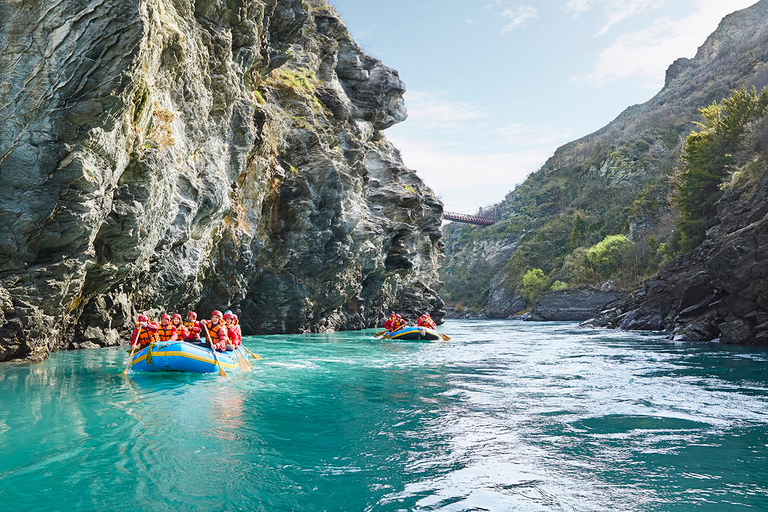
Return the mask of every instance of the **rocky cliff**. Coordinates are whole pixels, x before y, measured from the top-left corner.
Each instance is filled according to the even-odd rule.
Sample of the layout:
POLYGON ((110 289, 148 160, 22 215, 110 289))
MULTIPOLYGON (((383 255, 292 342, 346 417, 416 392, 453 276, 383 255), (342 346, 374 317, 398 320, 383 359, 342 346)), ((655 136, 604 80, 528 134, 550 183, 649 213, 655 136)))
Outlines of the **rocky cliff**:
POLYGON ((706 240, 694 250, 676 259, 631 294, 585 324, 589 326, 642 330, 666 330, 677 340, 704 341, 719 339, 727 343, 768 345, 768 262, 763 258, 768 250, 768 143, 768 114, 757 121, 748 124, 731 180, 723 185, 725 192, 717 204, 717 216, 712 227, 706 232, 706 240))
POLYGON ((51 2, 3 2, 0 6, 0 255, 0 360, 45 357, 51 350, 116 344, 137 312, 235 309, 248 333, 299 332, 376 326, 390 307, 441 316, 437 274, 443 247, 440 228, 442 205, 416 175, 406 167, 381 131, 405 119, 404 86, 397 73, 360 50, 335 12, 324 0, 55 0, 51 2))
POLYGON ((659 250, 672 245, 677 214, 670 204, 671 178, 676 174, 683 143, 700 119, 699 110, 728 96, 733 89, 768 86, 768 0, 763 0, 749 8, 729 15, 699 49, 694 59, 678 59, 668 69, 664 88, 647 103, 630 107, 603 129, 559 148, 545 164, 492 209, 500 220, 493 227, 481 228, 455 224, 445 228, 446 260, 441 275, 446 284, 444 296, 452 303, 460 303, 492 316, 506 317, 523 309, 527 301, 520 293, 522 278, 528 270, 538 268, 550 276, 571 286, 600 285, 608 279, 615 280, 622 289, 631 289, 645 278, 652 276, 667 262, 669 253, 659 250), (623 266, 613 276, 589 275, 579 263, 587 249, 610 235, 624 234, 634 243, 623 266), (509 255, 503 259, 488 257, 504 249, 509 255))

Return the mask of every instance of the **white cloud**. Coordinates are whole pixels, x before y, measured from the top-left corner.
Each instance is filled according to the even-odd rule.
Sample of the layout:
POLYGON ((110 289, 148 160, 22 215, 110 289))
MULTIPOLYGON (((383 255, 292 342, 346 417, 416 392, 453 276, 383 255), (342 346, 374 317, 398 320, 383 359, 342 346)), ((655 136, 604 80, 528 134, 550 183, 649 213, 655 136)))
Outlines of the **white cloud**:
POLYGON ((659 8, 664 5, 665 0, 614 0, 608 2, 605 12, 608 19, 606 23, 600 30, 597 35, 604 35, 615 25, 620 22, 644 11, 649 8, 659 8))
POLYGON ((520 6, 518 7, 512 7, 504 10, 501 14, 505 17, 510 19, 510 22, 505 25, 501 30, 500 35, 508 33, 518 28, 524 27, 534 20, 538 18, 538 10, 532 6, 520 6))
MULTIPOLYGON (((534 150, 499 153, 467 153, 458 148, 446 147, 433 143, 394 136, 390 134, 389 138, 400 151, 406 166, 417 171, 420 176, 438 195, 480 186, 493 187, 496 193, 491 196, 482 198, 480 204, 485 205, 501 200, 508 191, 524 180, 527 175, 539 168, 553 152, 553 148, 543 148, 534 150)), ((454 208, 457 206, 445 205, 454 208)))
POLYGON ((408 114, 408 123, 409 127, 419 126, 419 130, 438 131, 445 133, 452 133, 467 128, 468 124, 476 124, 489 116, 483 108, 471 103, 452 99, 444 92, 433 93, 413 92, 408 91, 405 97, 408 114))
POLYGON ((549 148, 562 144, 570 140, 574 134, 574 130, 570 128, 562 129, 556 129, 547 124, 543 124, 535 126, 523 123, 514 123, 499 127, 492 131, 492 133, 498 135, 508 144, 529 147, 545 146, 549 148))
POLYGON ((660 18, 647 28, 620 36, 613 45, 603 50, 590 73, 574 78, 574 80, 598 86, 608 83, 631 79, 646 88, 657 89, 662 86, 666 68, 678 57, 692 57, 708 35, 712 33, 724 16, 734 11, 754 4, 757 0, 729 0, 726 6, 721 0, 697 0, 692 3, 693 12, 685 18, 678 20, 660 18))
POLYGON ((388 129, 387 136, 401 152, 406 165, 417 171, 419 175, 445 202, 447 208, 459 211, 467 211, 499 201, 529 174, 539 169, 558 147, 572 138, 573 130, 569 128, 554 128, 546 123, 529 124, 513 123, 472 103, 453 99, 447 92, 431 93, 410 90, 405 96, 410 118, 407 122, 388 129))
POLYGON ((565 11, 571 14, 575 18, 576 18, 586 13, 590 10, 592 2, 589 0, 568 0, 564 8, 565 11))

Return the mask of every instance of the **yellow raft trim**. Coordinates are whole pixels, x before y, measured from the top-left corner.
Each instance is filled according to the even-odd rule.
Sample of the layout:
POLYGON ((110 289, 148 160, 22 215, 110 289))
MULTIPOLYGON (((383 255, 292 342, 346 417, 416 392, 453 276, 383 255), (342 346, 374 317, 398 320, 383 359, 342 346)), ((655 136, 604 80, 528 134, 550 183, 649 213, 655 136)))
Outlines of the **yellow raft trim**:
MULTIPOLYGON (((413 331, 400 332, 396 331, 396 333, 387 337, 381 339, 395 339, 407 334, 411 334, 413 331)), ((428 331, 438 336, 438 340, 425 340, 428 341, 437 341, 442 338, 441 337, 440 333, 434 329, 426 328, 423 330, 426 332, 428 331)))
MULTIPOLYGON (((160 353, 153 351, 152 354, 152 358, 171 356, 178 356, 187 358, 211 364, 216 366, 216 361, 212 358, 208 358, 187 353, 180 351, 160 351, 160 353)), ((222 367, 232 370, 239 368, 237 364, 229 363, 220 359, 219 360, 222 367)), ((131 364, 131 366, 146 359, 146 353, 139 358, 135 358, 131 364)))

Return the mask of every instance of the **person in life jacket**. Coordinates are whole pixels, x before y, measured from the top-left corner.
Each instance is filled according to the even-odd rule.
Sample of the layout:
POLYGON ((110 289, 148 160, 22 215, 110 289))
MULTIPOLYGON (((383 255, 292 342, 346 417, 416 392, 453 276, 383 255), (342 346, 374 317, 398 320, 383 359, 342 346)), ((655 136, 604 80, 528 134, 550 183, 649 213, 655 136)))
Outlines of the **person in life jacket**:
POLYGON ((157 332, 158 336, 158 341, 162 342, 173 341, 177 340, 177 332, 175 327, 170 323, 171 317, 167 314, 163 314, 161 317, 161 322, 157 332))
POLYGON ((151 343, 157 341, 157 337, 158 325, 154 322, 150 322, 147 316, 143 314, 138 316, 136 328, 133 331, 131 338, 131 348, 143 348, 147 346, 151 343))
POLYGON ((186 339, 189 335, 187 328, 183 325, 181 315, 177 313, 173 315, 171 323, 176 330, 177 340, 182 340, 186 339))
POLYGON ((384 326, 387 331, 392 332, 396 331, 404 327, 405 327, 405 323, 400 315, 392 312, 389 319, 385 322, 384 326))
POLYGON ((243 340, 242 332, 237 315, 233 313, 232 315, 233 323, 233 324, 235 328, 238 341, 238 345, 242 344, 242 338, 243 340))
POLYGON ((212 348, 222 351, 226 350, 226 345, 228 340, 227 335, 227 329, 223 321, 223 316, 221 312, 216 309, 212 314, 210 321, 202 321, 207 328, 209 337, 208 342, 212 348))
POLYGON ((242 343, 242 337, 239 325, 237 325, 237 317, 230 311, 226 311, 223 316, 225 324, 227 328, 227 334, 229 342, 228 350, 233 350, 242 343))
POLYGON ((184 325, 186 329, 187 333, 183 339, 188 342, 200 342, 200 334, 203 329, 199 321, 197 321, 197 314, 193 312, 188 313, 188 318, 184 325))
POLYGON ((424 313, 417 321, 417 327, 424 327, 434 329, 436 329, 436 324, 428 313, 424 313))

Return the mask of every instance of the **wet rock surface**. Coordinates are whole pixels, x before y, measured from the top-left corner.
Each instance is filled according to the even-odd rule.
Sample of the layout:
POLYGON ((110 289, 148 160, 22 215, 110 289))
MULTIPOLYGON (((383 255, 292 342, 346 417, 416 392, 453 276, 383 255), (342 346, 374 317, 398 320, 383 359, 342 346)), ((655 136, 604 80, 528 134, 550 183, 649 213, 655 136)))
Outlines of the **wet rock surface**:
POLYGON ((623 297, 624 293, 617 291, 602 291, 588 287, 573 288, 546 293, 537 299, 528 317, 529 320, 542 321, 583 321, 593 318, 598 314, 609 304, 623 297))
POLYGON ((380 131, 405 119, 404 86, 396 72, 359 50, 333 8, 322 0, 233 0, 228 2, 171 0, 63 0, 46 3, 13 2, 0 5, 0 36, 3 40, 0 133, 0 360, 46 357, 51 350, 118 344, 137 312, 197 310, 203 317, 215 308, 237 311, 246 333, 303 332, 376 326, 392 306, 441 318, 437 270, 442 258, 441 203, 402 160, 380 131))

